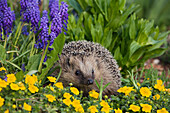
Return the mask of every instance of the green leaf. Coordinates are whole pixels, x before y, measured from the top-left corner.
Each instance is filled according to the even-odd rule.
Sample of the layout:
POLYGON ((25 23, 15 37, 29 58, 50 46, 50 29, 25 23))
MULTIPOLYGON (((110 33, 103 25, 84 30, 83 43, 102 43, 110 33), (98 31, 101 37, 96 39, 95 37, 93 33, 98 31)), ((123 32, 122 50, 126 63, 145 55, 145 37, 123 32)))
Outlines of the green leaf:
POLYGON ((28 71, 34 70, 38 70, 38 67, 41 59, 41 55, 39 54, 35 54, 37 55, 34 55, 30 57, 27 65, 26 68, 28 71))
POLYGON ((130 39, 135 39, 136 33, 135 19, 134 18, 133 19, 134 15, 132 15, 130 21, 130 26, 129 31, 130 39))
POLYGON ((18 72, 17 71, 16 78, 18 82, 19 82, 23 80, 24 78, 24 74, 22 70, 18 72))
POLYGON ((0 45, 0 62, 5 63, 6 57, 6 51, 4 47, 5 46, 0 45))
POLYGON ((81 13, 83 11, 79 4, 75 1, 77 0, 68 0, 69 4, 76 9, 77 12, 81 13))
POLYGON ((32 70, 30 71, 26 74, 30 75, 34 74, 38 72, 38 70, 32 70))
POLYGON ((110 82, 108 83, 104 86, 103 90, 109 85, 112 83, 110 82))
POLYGON ((99 90, 100 88, 100 86, 98 82, 97 81, 96 79, 95 81, 96 85, 98 88, 99 90))
POLYGON ((140 60, 139 59, 145 52, 145 48, 143 47, 139 48, 130 58, 130 61, 133 63, 130 65, 134 65, 132 64, 138 61, 136 60, 140 60))
POLYGON ((134 54, 136 50, 140 48, 142 46, 138 45, 140 44, 135 41, 133 41, 130 45, 130 52, 129 59, 132 55, 133 54, 134 54))
POLYGON ((54 49, 48 54, 47 54, 49 58, 47 60, 44 64, 46 65, 46 68, 42 69, 42 72, 40 76, 39 75, 39 80, 43 80, 45 78, 45 74, 46 76, 48 72, 53 66, 55 62, 56 64, 56 61, 60 58, 57 56, 61 53, 64 46, 65 40, 65 36, 63 32, 55 38, 54 42, 51 47, 52 48, 54 49))
POLYGON ((120 47, 117 47, 116 51, 115 49, 114 58, 117 60, 122 60, 122 56, 120 51, 120 47))
POLYGON ((166 50, 165 48, 158 48, 156 49, 145 53, 144 57, 142 58, 143 60, 144 61, 151 58, 157 57, 162 55, 166 50))

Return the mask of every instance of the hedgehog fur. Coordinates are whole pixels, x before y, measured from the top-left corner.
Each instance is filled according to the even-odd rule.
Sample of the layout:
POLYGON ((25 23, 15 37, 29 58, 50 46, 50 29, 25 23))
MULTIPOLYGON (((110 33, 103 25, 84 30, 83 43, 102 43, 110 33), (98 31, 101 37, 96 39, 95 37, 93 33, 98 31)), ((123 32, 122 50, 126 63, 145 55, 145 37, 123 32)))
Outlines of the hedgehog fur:
MULTIPOLYGON (((87 93, 93 89, 99 92, 99 90, 96 85, 95 80, 99 81, 98 82, 98 84, 101 80, 102 77, 103 79, 103 86, 110 82, 110 85, 106 87, 107 88, 103 91, 103 95, 110 95, 117 94, 117 89, 119 89, 121 85, 121 75, 116 61, 108 50, 97 43, 86 41, 72 41, 71 43, 65 44, 61 54, 59 57, 59 61, 58 62, 60 65, 62 69, 61 75, 59 79, 59 81, 63 83, 65 87, 68 86, 69 83, 73 83, 74 86, 83 91, 85 96, 89 94, 87 93)), ((54 71, 52 75, 57 75, 58 71, 54 71)))

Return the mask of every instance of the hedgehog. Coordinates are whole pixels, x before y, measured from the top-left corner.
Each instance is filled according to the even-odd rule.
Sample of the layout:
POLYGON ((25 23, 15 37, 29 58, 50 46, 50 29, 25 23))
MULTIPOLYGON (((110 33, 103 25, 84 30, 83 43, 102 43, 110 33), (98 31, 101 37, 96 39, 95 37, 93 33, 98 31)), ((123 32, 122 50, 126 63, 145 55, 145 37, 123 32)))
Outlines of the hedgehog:
MULTIPOLYGON (((113 57, 111 53, 105 48, 98 43, 87 41, 83 40, 85 41, 74 41, 70 42, 67 44, 65 44, 61 54, 59 55, 59 59, 58 63, 59 63, 62 69, 61 75, 59 79, 59 81, 63 83, 64 87, 68 86, 70 82, 71 83, 77 88, 80 90, 82 90, 84 95, 87 96, 89 91, 94 90, 98 92, 99 92, 99 90, 96 85, 95 80, 99 83, 101 82, 101 77, 103 80, 103 86, 110 82, 110 84, 104 89, 103 94, 104 95, 114 95, 118 94, 117 91, 120 88, 121 84, 121 75, 116 61, 113 57)), ((54 71, 52 74, 53 76, 57 75, 58 71, 54 71)), ((52 66, 55 67, 56 65, 52 66)))

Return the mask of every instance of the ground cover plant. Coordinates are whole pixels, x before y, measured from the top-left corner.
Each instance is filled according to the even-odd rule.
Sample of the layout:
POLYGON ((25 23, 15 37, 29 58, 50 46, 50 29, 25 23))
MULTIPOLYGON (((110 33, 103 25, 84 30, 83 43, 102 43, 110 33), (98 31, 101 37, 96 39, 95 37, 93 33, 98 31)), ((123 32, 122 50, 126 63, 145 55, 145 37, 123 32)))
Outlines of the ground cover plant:
POLYGON ((163 112, 167 113, 169 111, 169 89, 168 82, 169 78, 165 78, 165 75, 160 76, 152 69, 148 71, 144 70, 140 72, 136 73, 136 70, 143 65, 146 60, 150 58, 162 55, 166 50, 166 48, 160 48, 163 43, 164 43, 169 32, 160 33, 158 27, 154 27, 154 22, 138 18, 135 13, 138 8, 137 4, 126 7, 126 0, 90 0, 80 1, 80 0, 60 2, 57 0, 42 1, 36 0, 22 0, 13 2, 5 0, 0 0, 0 111, 7 113, 10 112, 89 112, 93 113, 98 112, 118 112, 163 112), (82 96, 82 91, 77 90, 71 83, 69 87, 64 88, 61 82, 57 82, 60 76, 62 70, 59 66, 60 73, 54 77, 49 76, 55 69, 51 69, 54 64, 59 59, 58 56, 61 52, 64 45, 64 43, 74 40, 87 40, 97 42, 104 46, 111 52, 121 68, 122 77, 122 86, 118 91, 120 95, 108 97, 101 94, 105 86, 102 85, 102 81, 98 83, 99 92, 92 90, 87 98, 82 96), (144 71, 145 78, 143 79, 143 73, 144 71), (47 81, 52 83, 47 85, 47 81), (165 89, 164 83, 167 87, 165 89))

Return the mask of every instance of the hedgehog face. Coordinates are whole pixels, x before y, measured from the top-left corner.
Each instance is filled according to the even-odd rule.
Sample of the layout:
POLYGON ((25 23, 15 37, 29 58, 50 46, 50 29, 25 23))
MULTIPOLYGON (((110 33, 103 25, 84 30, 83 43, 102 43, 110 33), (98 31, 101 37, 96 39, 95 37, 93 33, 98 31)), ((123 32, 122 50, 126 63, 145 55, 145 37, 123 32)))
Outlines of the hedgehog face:
POLYGON ((97 62, 92 60, 95 58, 85 57, 75 57, 72 56, 66 59, 64 58, 66 57, 62 57, 60 60, 60 63, 63 70, 61 77, 62 78, 69 83, 71 82, 76 85, 89 85, 89 86, 93 84, 94 84, 94 80, 96 76, 97 69, 95 68, 97 64, 95 63, 97 62))

